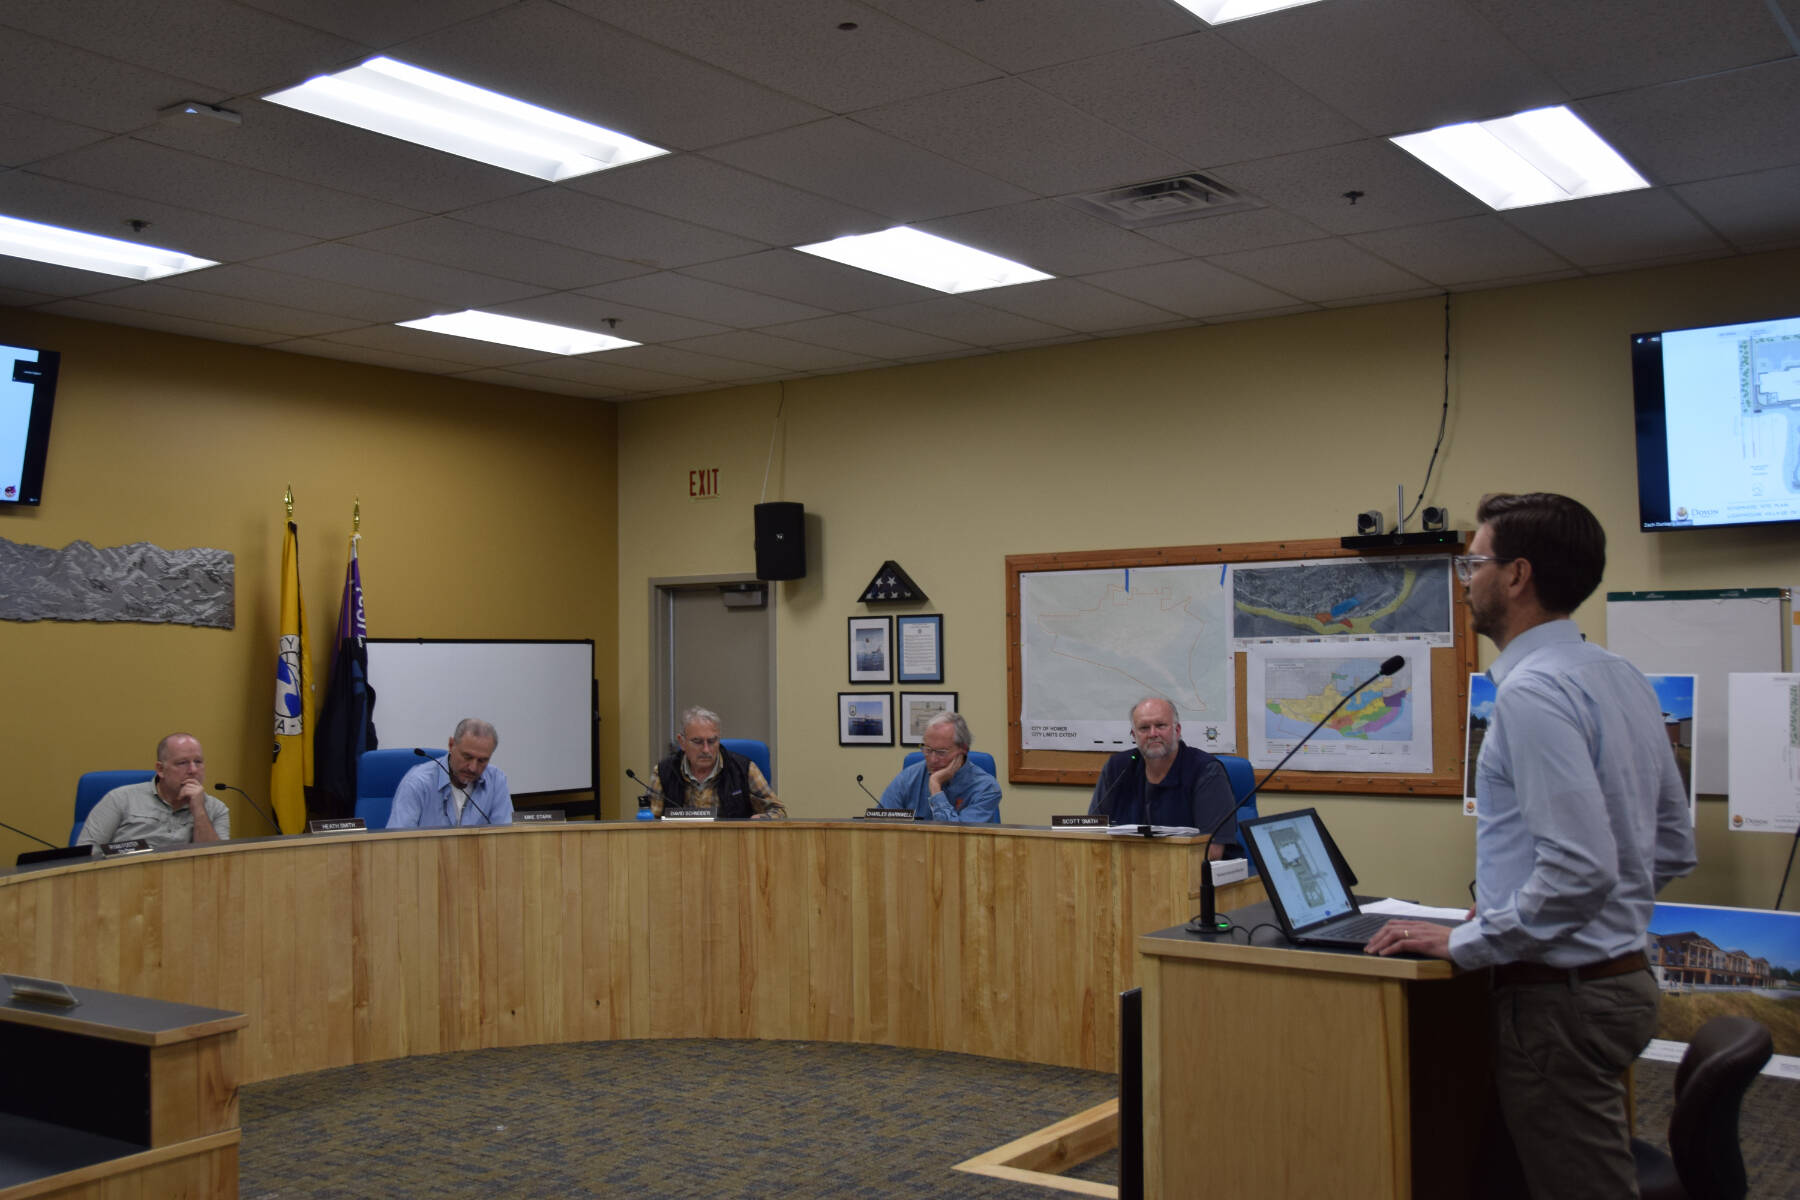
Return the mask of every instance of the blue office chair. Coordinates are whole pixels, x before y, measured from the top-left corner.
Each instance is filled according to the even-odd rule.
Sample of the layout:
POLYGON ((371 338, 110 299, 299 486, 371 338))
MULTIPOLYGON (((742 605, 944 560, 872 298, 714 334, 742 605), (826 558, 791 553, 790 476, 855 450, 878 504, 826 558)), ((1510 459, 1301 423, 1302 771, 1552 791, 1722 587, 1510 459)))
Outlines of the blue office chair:
POLYGON ((154 777, 154 770, 110 770, 89 772, 79 776, 74 808, 74 821, 67 845, 75 846, 81 830, 92 810, 104 795, 115 788, 148 780, 154 777))
POLYGON ((769 745, 762 741, 753 739, 723 738, 719 742, 722 748, 746 758, 755 763, 767 783, 772 789, 774 785, 769 745))
MULTIPOLYGON (((1240 802, 1236 818, 1240 824, 1258 817, 1256 797, 1250 794, 1255 785, 1255 773, 1247 759, 1234 755, 1214 755, 1224 766, 1235 796, 1240 802)), ((1254 860, 1248 863, 1249 876, 1257 875, 1254 860)))
MULTIPOLYGON (((970 750, 967 756, 969 761, 997 779, 997 767, 994 757, 988 752, 970 750)), ((911 751, 903 758, 903 769, 923 760, 923 751, 911 751)))
MULTIPOLYGON (((411 748, 366 751, 359 757, 358 765, 355 816, 363 819, 368 830, 386 829, 398 783, 406 772, 421 761, 411 748)), ((447 755, 447 749, 432 749, 427 751, 431 757, 441 759, 447 755)))

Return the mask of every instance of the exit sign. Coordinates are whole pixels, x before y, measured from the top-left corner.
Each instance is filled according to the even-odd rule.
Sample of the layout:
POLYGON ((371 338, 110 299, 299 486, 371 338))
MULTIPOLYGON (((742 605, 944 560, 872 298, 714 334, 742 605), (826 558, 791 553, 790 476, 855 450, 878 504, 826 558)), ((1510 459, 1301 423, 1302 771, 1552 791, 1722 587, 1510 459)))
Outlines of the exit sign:
POLYGON ((719 482, 720 468, 716 467, 692 469, 688 472, 688 493, 691 500, 706 500, 717 499, 719 495, 719 482))

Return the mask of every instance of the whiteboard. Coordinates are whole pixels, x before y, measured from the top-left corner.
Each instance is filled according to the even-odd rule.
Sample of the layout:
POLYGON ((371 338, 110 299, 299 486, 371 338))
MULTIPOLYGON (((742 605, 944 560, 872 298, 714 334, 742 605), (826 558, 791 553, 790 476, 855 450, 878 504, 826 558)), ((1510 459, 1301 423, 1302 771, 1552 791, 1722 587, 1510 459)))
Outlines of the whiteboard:
POLYGON ((1608 592, 1606 613, 1608 649, 1625 657, 1646 674, 1690 674, 1698 676, 1694 701, 1695 739, 1694 749, 1695 791, 1722 795, 1729 791, 1729 735, 1728 676, 1734 672, 1775 672, 1783 669, 1783 595, 1780 588, 1745 589, 1713 591, 1608 592))
POLYGON ((491 641, 370 638, 367 643, 369 681, 376 693, 374 720, 381 748, 445 747, 459 719, 474 716, 494 724, 500 740, 491 763, 505 772, 512 795, 594 789, 597 754, 593 641, 491 641))

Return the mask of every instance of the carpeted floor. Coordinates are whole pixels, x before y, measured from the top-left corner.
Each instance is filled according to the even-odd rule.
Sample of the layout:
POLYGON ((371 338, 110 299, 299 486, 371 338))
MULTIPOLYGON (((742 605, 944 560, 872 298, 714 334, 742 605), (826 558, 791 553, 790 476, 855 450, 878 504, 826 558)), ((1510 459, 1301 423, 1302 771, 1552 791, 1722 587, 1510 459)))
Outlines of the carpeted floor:
MULTIPOLYGON (((246 1200, 291 1200, 302 1197, 940 1197, 1042 1200, 1055 1192, 950 1171, 952 1165, 1115 1095, 1117 1076, 949 1054, 821 1043, 698 1040, 618 1042, 492 1050, 401 1060, 287 1078, 242 1088, 240 1194, 246 1200)), ((1754 1084, 1745 1105, 1741 1134, 1754 1197, 1800 1197, 1800 1083, 1763 1077, 1754 1084)), ((1640 1061, 1637 1073, 1639 1133, 1660 1142, 1671 1110, 1674 1065, 1640 1061)), ((1078 1177, 1116 1184, 1116 1151, 1071 1172, 1078 1177)))

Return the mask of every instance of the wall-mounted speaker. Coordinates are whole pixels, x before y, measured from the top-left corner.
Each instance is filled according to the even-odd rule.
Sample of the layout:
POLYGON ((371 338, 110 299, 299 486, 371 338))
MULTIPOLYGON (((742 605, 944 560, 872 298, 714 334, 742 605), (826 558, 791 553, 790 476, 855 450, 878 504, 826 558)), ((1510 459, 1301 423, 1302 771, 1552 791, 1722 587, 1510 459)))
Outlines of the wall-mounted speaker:
POLYGON ((797 502, 769 502, 754 505, 756 574, 759 579, 769 581, 802 579, 806 573, 803 505, 797 502))

